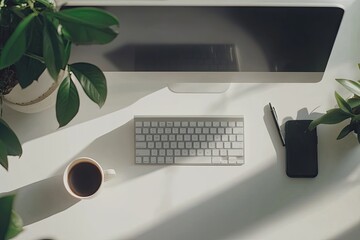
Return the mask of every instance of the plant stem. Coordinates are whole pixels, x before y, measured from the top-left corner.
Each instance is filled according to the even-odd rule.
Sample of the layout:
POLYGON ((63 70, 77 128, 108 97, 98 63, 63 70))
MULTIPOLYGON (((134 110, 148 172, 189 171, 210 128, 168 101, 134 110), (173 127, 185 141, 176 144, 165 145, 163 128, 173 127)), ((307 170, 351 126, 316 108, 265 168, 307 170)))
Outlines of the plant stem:
POLYGON ((24 55, 39 61, 44 64, 45 64, 44 58, 29 52, 25 52, 24 55))
POLYGON ((3 113, 3 95, 1 95, 0 98, 0 116, 2 119, 3 113))

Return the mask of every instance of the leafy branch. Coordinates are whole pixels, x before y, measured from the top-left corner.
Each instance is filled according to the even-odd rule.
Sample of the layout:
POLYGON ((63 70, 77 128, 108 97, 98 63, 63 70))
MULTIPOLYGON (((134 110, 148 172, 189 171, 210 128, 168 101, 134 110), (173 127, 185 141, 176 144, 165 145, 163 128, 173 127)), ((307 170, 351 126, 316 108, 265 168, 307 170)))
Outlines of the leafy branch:
MULTIPOLYGON (((6 37, 0 40, 0 71, 10 67, 15 68, 17 80, 21 87, 25 88, 32 84, 46 69, 54 81, 62 81, 57 92, 56 111, 56 117, 60 127, 65 126, 75 117, 79 110, 80 102, 78 90, 74 82, 75 78, 87 96, 100 107, 104 105, 107 95, 107 88, 106 79, 102 71, 97 67, 89 63, 69 63, 71 52, 71 45, 106 44, 113 40, 117 35, 117 29, 119 25, 118 19, 109 13, 101 9, 91 7, 73 8, 57 10, 51 0, 10 0, 5 3, 9 5, 1 8, 0 19, 0 30, 6 37), (60 73, 67 70, 68 74, 63 79, 59 79, 60 73)), ((4 168, 8 169, 7 155, 21 156, 22 151, 20 143, 13 130, 0 118, 0 163, 4 168)))

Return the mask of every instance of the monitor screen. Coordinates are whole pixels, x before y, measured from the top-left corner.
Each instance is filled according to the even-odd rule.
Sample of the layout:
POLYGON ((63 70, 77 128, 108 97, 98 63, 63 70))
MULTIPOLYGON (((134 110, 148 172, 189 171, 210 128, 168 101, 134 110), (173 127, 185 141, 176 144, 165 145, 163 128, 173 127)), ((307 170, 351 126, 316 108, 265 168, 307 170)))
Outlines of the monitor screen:
POLYGON ((105 8, 119 18, 120 24, 119 36, 111 43, 107 45, 80 46, 74 47, 72 61, 89 61, 99 66, 105 71, 146 72, 324 72, 344 13, 343 9, 335 7, 287 7, 209 6, 118 6, 109 6, 105 8))

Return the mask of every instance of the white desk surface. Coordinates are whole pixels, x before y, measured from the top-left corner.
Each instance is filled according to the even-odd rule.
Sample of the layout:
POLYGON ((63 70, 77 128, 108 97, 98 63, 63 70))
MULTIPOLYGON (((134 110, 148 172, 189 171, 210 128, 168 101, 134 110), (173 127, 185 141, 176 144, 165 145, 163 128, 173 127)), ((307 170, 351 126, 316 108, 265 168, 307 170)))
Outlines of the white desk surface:
POLYGON ((334 80, 338 77, 359 79, 360 73, 356 65, 360 60, 360 1, 348 2, 345 16, 324 78, 320 83, 300 84, 248 84, 242 83, 232 84, 230 89, 222 94, 175 94, 169 91, 164 83, 115 79, 108 73, 108 100, 101 110, 83 96, 79 114, 67 128, 57 129, 54 108, 38 114, 21 114, 6 108, 4 112, 6 119, 18 134, 23 144, 24 155, 19 159, 11 157, 9 172, 0 169, 0 193, 16 190, 17 194, 15 208, 23 218, 26 228, 16 239, 40 239, 44 238, 63 239, 111 240, 134 239, 154 240, 171 239, 202 240, 233 239, 322 239, 339 240, 358 239, 360 235, 360 148, 354 135, 340 141, 334 140, 344 124, 333 126, 322 126, 318 127, 319 143, 319 175, 314 179, 289 179, 285 173, 285 154, 269 112, 264 110, 269 101, 273 103, 282 122, 290 118, 308 119, 308 112, 323 112, 327 109, 335 106, 334 90, 347 94, 334 80), (145 166, 134 166, 132 118, 135 114, 166 115, 199 115, 241 114, 246 116, 246 164, 238 167, 145 166), (88 156, 97 160, 106 168, 114 168, 118 174, 112 181, 108 182, 99 195, 91 200, 75 201, 64 190, 60 175, 69 161, 80 156, 88 156))

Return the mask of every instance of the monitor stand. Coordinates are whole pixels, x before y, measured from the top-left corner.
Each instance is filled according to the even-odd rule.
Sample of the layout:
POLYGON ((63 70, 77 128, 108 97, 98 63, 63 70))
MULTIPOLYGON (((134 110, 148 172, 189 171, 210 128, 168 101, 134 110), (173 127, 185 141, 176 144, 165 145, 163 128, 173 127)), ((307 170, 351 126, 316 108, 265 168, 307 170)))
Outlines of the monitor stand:
POLYGON ((168 85, 169 90, 170 90, 175 93, 223 93, 228 90, 229 86, 230 88, 230 83, 172 83, 168 85))

